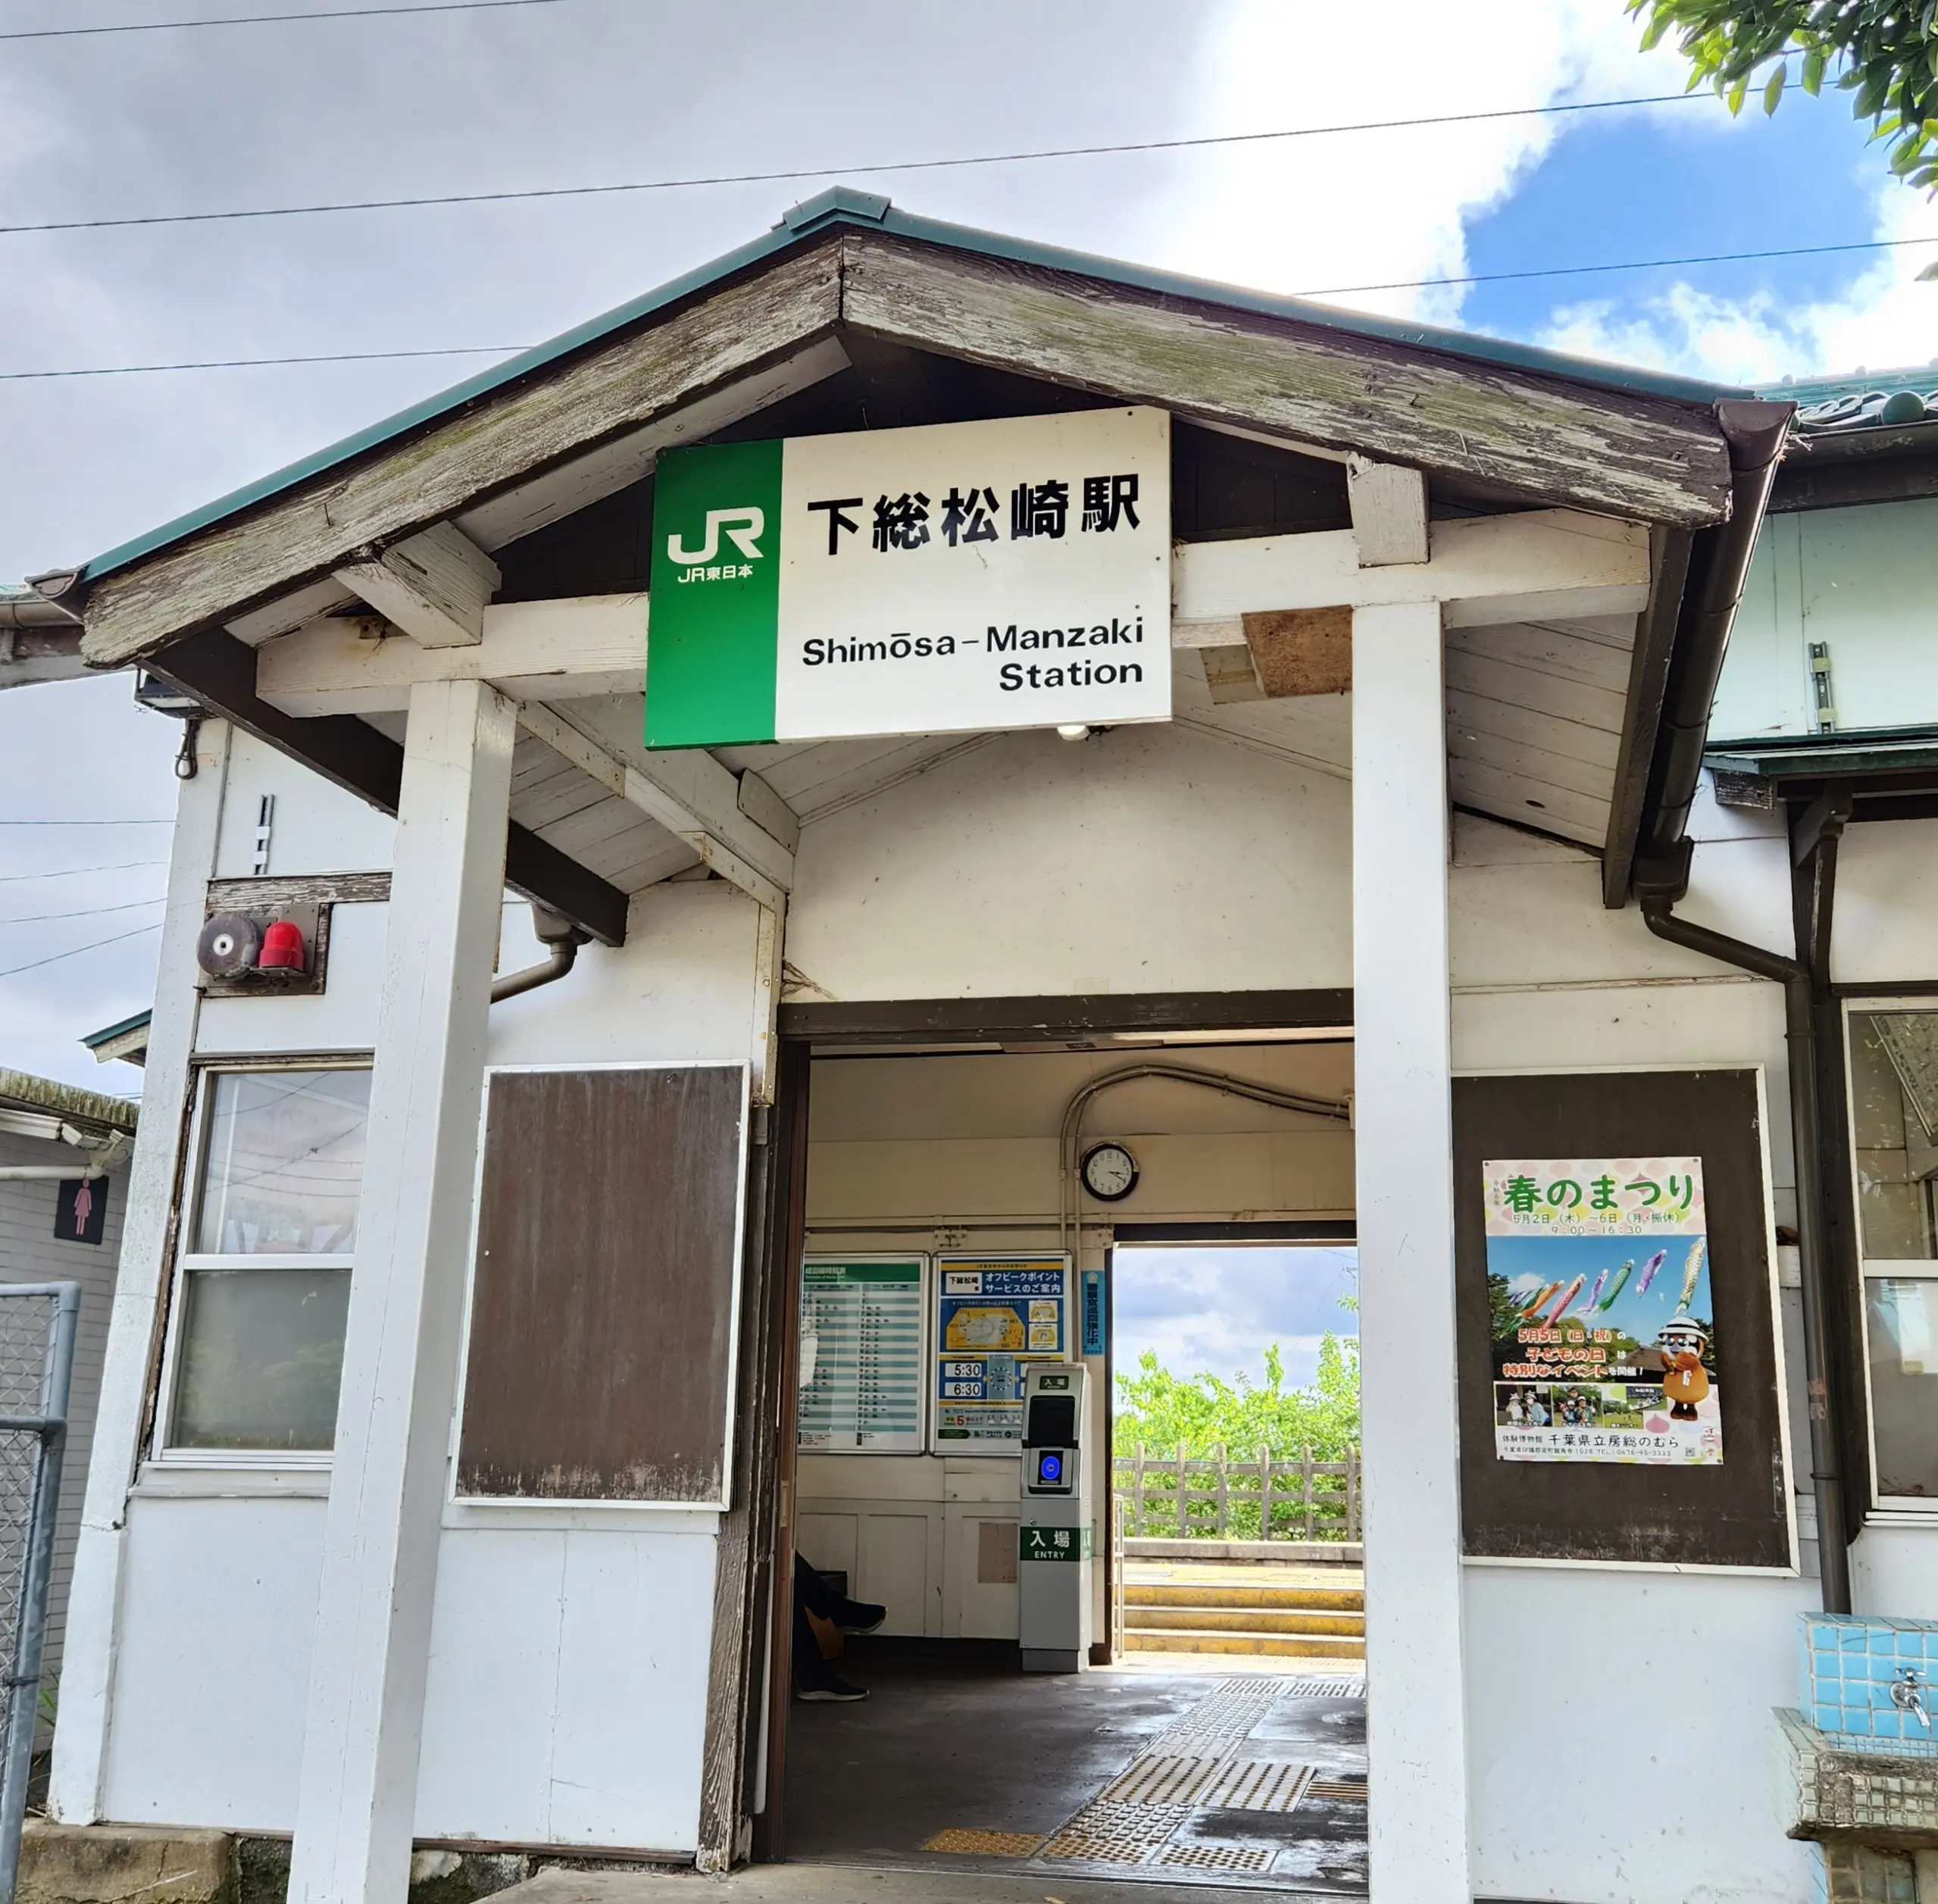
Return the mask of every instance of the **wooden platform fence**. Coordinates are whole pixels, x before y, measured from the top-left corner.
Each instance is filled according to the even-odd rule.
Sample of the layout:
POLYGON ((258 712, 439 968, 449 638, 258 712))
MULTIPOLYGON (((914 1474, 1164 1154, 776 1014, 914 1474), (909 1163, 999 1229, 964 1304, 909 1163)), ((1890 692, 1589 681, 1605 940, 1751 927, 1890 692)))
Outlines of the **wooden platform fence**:
POLYGON ((1351 1446, 1340 1461, 1314 1460, 1308 1447, 1299 1457, 1274 1456, 1261 1449, 1251 1460, 1231 1459, 1224 1443, 1209 1458, 1152 1455, 1141 1442, 1131 1455, 1118 1454, 1114 1463, 1114 1494, 1123 1506, 1126 1537, 1358 1541, 1361 1539, 1360 1450, 1351 1446))

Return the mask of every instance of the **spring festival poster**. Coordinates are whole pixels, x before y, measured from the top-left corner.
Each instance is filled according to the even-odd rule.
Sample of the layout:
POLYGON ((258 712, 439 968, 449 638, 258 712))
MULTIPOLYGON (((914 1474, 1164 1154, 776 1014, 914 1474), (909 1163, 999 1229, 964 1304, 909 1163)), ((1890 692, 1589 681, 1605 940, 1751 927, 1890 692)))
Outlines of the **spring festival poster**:
POLYGON ((1700 1158, 1500 1159, 1483 1163, 1496 1458, 1515 1462, 1719 1465, 1724 1456, 1702 1163, 1700 1158))

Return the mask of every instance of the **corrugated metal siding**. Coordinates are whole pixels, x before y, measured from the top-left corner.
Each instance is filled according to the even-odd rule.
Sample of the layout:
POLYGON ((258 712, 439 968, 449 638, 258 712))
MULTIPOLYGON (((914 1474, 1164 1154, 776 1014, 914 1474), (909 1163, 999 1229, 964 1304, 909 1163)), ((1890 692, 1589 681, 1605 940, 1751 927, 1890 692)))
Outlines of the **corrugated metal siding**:
MULTIPOLYGON (((14 1283, 71 1279, 81 1283, 83 1293, 73 1381, 70 1434, 64 1467, 45 1667, 50 1678, 59 1671, 66 1608, 99 1394, 103 1360, 127 1193, 126 1170, 111 1174, 103 1243, 98 1246, 60 1240, 53 1235, 58 1188, 55 1181, 0 1181, 0 1282, 14 1283)), ((66 1145, 0 1135, 0 1165, 65 1165, 79 1155, 66 1145)))

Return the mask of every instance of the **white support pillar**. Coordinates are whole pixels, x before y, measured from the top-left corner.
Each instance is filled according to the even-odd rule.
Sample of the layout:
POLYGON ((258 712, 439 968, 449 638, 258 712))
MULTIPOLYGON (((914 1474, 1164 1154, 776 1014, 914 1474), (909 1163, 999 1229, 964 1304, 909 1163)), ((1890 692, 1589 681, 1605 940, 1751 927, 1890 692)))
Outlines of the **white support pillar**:
POLYGON ((1361 1302, 1372 1896, 1413 1904, 1471 1904, 1462 1628, 1451 1122, 1448 896, 1449 830, 1441 610, 1430 602, 1355 608, 1353 620, 1352 794, 1356 1172, 1361 1302))
POLYGON ((68 1603, 49 1809, 61 1821, 84 1825, 101 1819, 125 1555, 127 1498, 139 1458, 156 1330, 173 1233, 176 1189, 200 999, 195 947, 206 914, 207 886, 215 868, 224 796, 230 729, 212 721, 200 727, 195 774, 180 785, 144 1080, 142 1120, 130 1171, 96 1420, 68 1603))
POLYGON ((408 1889, 432 1608, 476 1165, 489 997, 502 897, 515 707, 488 684, 450 682, 414 686, 410 699, 368 1133, 308 1697, 289 1892, 291 1904, 403 1904, 408 1889))

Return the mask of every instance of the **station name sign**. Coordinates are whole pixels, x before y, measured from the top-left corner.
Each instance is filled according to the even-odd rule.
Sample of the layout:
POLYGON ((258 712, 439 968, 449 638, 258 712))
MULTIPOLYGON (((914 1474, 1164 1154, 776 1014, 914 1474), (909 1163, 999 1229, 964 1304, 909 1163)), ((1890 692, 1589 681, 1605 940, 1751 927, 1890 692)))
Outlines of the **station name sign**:
POLYGON ((645 743, 658 748, 1157 721, 1171 717, 1169 416, 1139 407, 674 450, 660 458, 655 480, 645 743))

